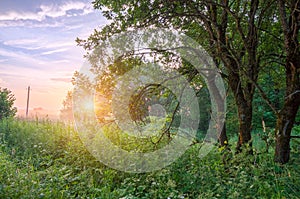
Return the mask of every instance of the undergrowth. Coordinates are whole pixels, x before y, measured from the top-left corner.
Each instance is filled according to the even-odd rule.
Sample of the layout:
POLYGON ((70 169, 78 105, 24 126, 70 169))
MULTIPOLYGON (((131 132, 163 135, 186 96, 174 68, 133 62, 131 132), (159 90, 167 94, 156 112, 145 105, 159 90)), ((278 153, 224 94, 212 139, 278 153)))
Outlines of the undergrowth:
MULTIPOLYGON (((0 198, 114 198, 204 198, 300 198, 300 163, 297 143, 292 143, 293 148, 289 164, 280 165, 273 162, 273 146, 266 152, 264 142, 259 140, 259 136, 254 136, 254 154, 250 156, 245 153, 235 155, 233 151, 222 150, 215 147, 205 158, 199 158, 199 145, 191 146, 182 157, 169 166, 161 170, 149 173, 139 174, 132 174, 114 170, 107 167, 95 159, 85 148, 74 129, 69 125, 44 120, 29 121, 14 119, 0 120, 0 198)), ((230 144, 234 144, 236 140, 231 140, 230 144)))

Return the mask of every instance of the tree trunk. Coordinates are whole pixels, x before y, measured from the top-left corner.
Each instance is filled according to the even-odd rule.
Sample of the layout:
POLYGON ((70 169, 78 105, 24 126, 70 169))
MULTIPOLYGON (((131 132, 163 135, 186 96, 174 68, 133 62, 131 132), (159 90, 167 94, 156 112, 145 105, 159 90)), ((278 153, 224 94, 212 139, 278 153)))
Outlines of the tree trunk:
MULTIPOLYGON (((240 152, 241 150, 242 145, 246 143, 249 143, 250 147, 252 146, 251 139, 252 121, 252 105, 248 106, 249 105, 241 104, 243 105, 238 105, 239 127, 239 134, 238 141, 236 149, 237 149, 237 152, 240 152)), ((252 151, 251 147, 250 150, 251 151, 252 151)))
MULTIPOLYGON (((236 103, 238 111, 239 131, 239 135, 237 144, 236 148, 238 153, 239 151, 240 153, 242 145, 249 143, 251 148, 252 145, 249 142, 251 141, 252 119, 252 105, 254 89, 253 88, 254 86, 249 83, 250 87, 247 87, 251 89, 247 89, 242 87, 240 82, 241 82, 240 78, 236 75, 235 76, 234 70, 229 76, 229 80, 228 82, 231 89, 234 94, 234 96, 236 103)), ((250 154, 252 151, 250 148, 250 154)))
POLYGON ((283 107, 277 116, 276 133, 275 161, 283 164, 288 162, 290 157, 290 145, 291 131, 293 127, 295 120, 296 115, 300 105, 300 58, 300 46, 298 40, 299 32, 300 24, 299 26, 300 16, 300 1, 293 1, 289 4, 282 0, 278 0, 279 15, 284 36, 284 49, 286 53, 285 67, 286 75, 286 95, 283 107), (286 10, 289 9, 289 12, 286 10))
POLYGON ((280 116, 277 120, 276 129, 276 140, 275 157, 275 161, 283 164, 288 162, 290 157, 290 139, 291 133, 297 112, 297 105, 293 106, 291 103, 291 105, 285 108, 281 111, 280 116))
POLYGON ((283 108, 282 108, 277 117, 276 130, 276 142, 275 157, 275 161, 283 164, 289 162, 290 152, 290 139, 291 133, 300 104, 300 60, 296 59, 287 59, 287 63, 286 65, 292 68, 286 67, 286 78, 287 78, 286 82, 287 88, 286 96, 283 108), (295 67, 295 70, 289 70, 295 67))

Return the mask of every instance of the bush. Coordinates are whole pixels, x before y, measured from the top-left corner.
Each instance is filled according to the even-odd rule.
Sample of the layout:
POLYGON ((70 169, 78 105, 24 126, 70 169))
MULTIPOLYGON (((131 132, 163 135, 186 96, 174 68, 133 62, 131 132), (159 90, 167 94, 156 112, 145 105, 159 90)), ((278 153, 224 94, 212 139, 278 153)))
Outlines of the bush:
POLYGON ((18 110, 14 107, 13 106, 15 99, 15 98, 11 91, 6 88, 2 89, 0 86, 0 120, 7 117, 14 117, 17 111, 18 110))

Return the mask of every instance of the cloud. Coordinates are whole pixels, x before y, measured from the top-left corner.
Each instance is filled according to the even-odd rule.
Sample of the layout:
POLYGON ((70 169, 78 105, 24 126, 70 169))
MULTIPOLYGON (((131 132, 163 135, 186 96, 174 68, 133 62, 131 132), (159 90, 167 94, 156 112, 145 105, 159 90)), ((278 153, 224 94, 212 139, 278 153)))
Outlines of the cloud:
POLYGON ((11 12, 2 13, 4 14, 0 15, 0 19, 1 21, 10 20, 35 20, 40 21, 44 18, 37 13, 29 12, 23 12, 9 11, 11 12))
POLYGON ((71 82, 71 78, 51 78, 52 81, 67 82, 67 83, 71 82))
MULTIPOLYGON (((31 22, 42 22, 49 21, 49 18, 69 17, 74 16, 80 16, 89 14, 93 12, 93 8, 90 2, 86 2, 86 3, 78 1, 68 1, 70 2, 65 2, 61 4, 43 4, 39 6, 39 8, 34 11, 20 11, 12 10, 5 12, 0 13, 0 26, 8 26, 21 25, 21 24, 25 25, 31 22)), ((45 23, 39 24, 39 23, 35 25, 46 25, 49 23, 45 23)), ((54 26, 59 24, 55 23, 51 25, 54 26)))
POLYGON ((11 58, 18 61, 23 62, 23 67, 25 63, 31 63, 46 64, 47 62, 43 60, 39 59, 38 60, 35 56, 29 55, 19 51, 14 51, 3 49, 0 48, 0 52, 1 56, 2 56, 6 57, 11 58))
POLYGON ((20 26, 22 27, 39 28, 52 28, 64 26, 62 25, 64 24, 56 21, 54 22, 47 21, 49 22, 45 23, 42 21, 28 20, 0 20, 0 27, 16 27, 20 26))
MULTIPOLYGON (((76 45, 75 41, 62 40, 63 38, 59 39, 55 38, 49 39, 47 40, 42 37, 33 39, 32 38, 26 39, 15 39, 4 41, 2 44, 4 45, 2 49, 0 46, 0 55, 3 57, 0 59, 0 63, 4 63, 11 60, 11 58, 19 61, 23 60, 32 62, 37 63, 44 64, 49 61, 56 64, 59 63, 70 63, 70 57, 64 57, 68 54, 73 55, 76 45), (53 61, 53 57, 50 56, 61 52, 53 61), (62 53, 68 51, 67 53, 62 53)), ((1 41, 0 44, 1 46, 1 41)))
POLYGON ((63 49, 59 49, 48 51, 41 53, 41 55, 48 55, 56 53, 64 52, 68 50, 67 48, 61 48, 63 49))
POLYGON ((47 17, 55 18, 63 16, 72 15, 70 11, 68 14, 68 11, 75 10, 81 10, 82 13, 86 13, 85 12, 88 14, 90 9, 89 8, 90 6, 82 2, 68 2, 66 3, 58 6, 56 5, 41 5, 40 7, 41 11, 37 12, 38 13, 36 14, 44 19, 47 17))
POLYGON ((81 10, 82 12, 82 13, 78 15, 86 15, 93 12, 93 8, 91 4, 91 3, 75 2, 68 2, 64 4, 59 8, 62 10, 66 13, 68 12, 66 11, 77 10, 81 10))
POLYGON ((20 39, 4 41, 3 44, 9 46, 16 48, 20 48, 30 50, 45 50, 61 48, 66 49, 62 47, 72 47, 76 46, 76 45, 75 41, 55 41, 55 42, 41 38, 36 38, 34 39, 20 39))
MULTIPOLYGON (((64 37, 59 39, 53 38, 46 40, 41 37, 36 39, 37 41, 29 39, 21 40, 14 40, 12 39, 2 43, 11 45, 1 45, 0 41, 0 71, 12 72, 16 74, 16 71, 24 70, 33 69, 41 71, 66 71, 73 70, 81 65, 84 60, 83 56, 84 52, 81 48, 76 46, 74 41, 62 40, 64 37), (29 49, 38 49, 36 50, 27 50, 29 49), (24 40, 24 45, 21 44, 24 40)), ((69 37, 66 38, 70 39, 69 37)))
POLYGON ((37 12, 30 11, 22 12, 14 11, 10 11, 0 14, 0 20, 2 21, 13 20, 11 21, 18 20, 29 20, 42 21, 46 19, 47 17, 54 18, 70 15, 73 12, 69 12, 67 11, 78 10, 82 11, 80 15, 85 15, 90 13, 94 11, 90 3, 84 3, 79 1, 75 2, 67 2, 60 5, 54 4, 47 4, 49 5, 41 4, 37 12))
POLYGON ((51 62, 55 64, 62 63, 70 63, 70 60, 62 59, 64 60, 57 60, 51 62))
POLYGON ((23 48, 29 50, 37 50, 42 48, 40 41, 37 39, 18 39, 16 40, 12 40, 4 41, 3 44, 8 46, 12 46, 18 48, 23 48))

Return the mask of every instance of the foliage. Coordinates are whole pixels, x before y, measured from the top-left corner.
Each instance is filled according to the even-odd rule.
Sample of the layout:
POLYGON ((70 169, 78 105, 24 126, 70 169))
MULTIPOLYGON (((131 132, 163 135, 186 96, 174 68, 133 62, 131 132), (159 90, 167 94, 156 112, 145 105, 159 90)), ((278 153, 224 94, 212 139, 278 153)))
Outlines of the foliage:
MULTIPOLYGON (((254 155, 250 156, 244 153, 236 155, 232 152, 226 151, 220 153, 217 147, 202 159, 197 158, 200 145, 194 145, 179 159, 171 165, 159 171, 143 174, 130 174, 121 172, 108 168, 96 160, 88 153, 75 132, 71 126, 46 120, 25 121, 9 119, 5 119, 0 122, 0 198, 124 198, 179 198, 296 198, 300 195, 299 172, 300 160, 296 153, 292 153, 291 163, 281 166, 273 162, 273 150, 268 153, 264 153, 264 146, 255 146, 254 155), (222 159, 222 153, 227 153, 228 160, 222 159)), ((236 141, 230 140, 230 145, 236 141)))
MULTIPOLYGON (((253 109, 252 105, 253 99, 257 85, 260 71, 265 68, 278 67, 278 63, 282 58, 277 58, 277 54, 282 55, 283 47, 281 28, 278 18, 279 16, 275 1, 269 2, 260 2, 256 0, 250 2, 244 1, 161 1, 157 0, 151 1, 141 1, 137 2, 132 0, 127 1, 121 0, 114 1, 96 0, 93 3, 95 8, 102 10, 103 15, 112 22, 99 31, 95 31, 87 40, 77 40, 89 53, 94 50, 108 38, 115 34, 129 30, 141 28, 156 27, 162 27, 179 30, 192 38, 205 48, 213 58, 232 92, 235 103, 233 103, 238 109, 239 136, 238 147, 251 140, 252 118, 253 109), (269 44, 276 42, 276 45, 269 44)), ((268 124, 275 121, 273 110, 267 106, 267 110, 263 109, 258 113, 266 112, 266 116, 268 124)), ((264 93, 264 89, 259 89, 259 95, 268 96, 260 99, 260 103, 266 101, 268 97, 275 99, 264 93)), ((189 74, 194 73, 191 67, 187 69, 189 74)), ((260 117, 254 117, 255 120, 260 117)))
MULTIPOLYGON (((299 25, 298 25, 300 2, 296 1, 287 2, 282 0, 270 1, 260 1, 256 0, 248 1, 181 1, 177 0, 169 1, 154 0, 150 1, 118 0, 114 1, 100 0, 94 0, 94 8, 102 10, 103 15, 111 22, 100 30, 95 30, 86 41, 77 39, 78 44, 84 47, 89 53, 95 49, 103 42, 115 34, 129 30, 152 27, 162 27, 181 31, 195 40, 206 49, 213 58, 221 73, 223 78, 227 81, 235 102, 230 104, 237 106, 239 140, 237 145, 238 149, 244 144, 251 141, 251 130, 264 128, 263 126, 272 127, 276 125, 276 161, 286 163, 289 159, 289 146, 290 134, 294 124, 296 114, 300 104, 299 69, 300 65, 299 58, 299 25)), ((229 130, 237 130, 236 125, 231 125, 233 120, 229 120, 229 130)), ((221 135, 227 132, 223 130, 221 135)))
POLYGON ((6 117, 12 117, 16 115, 17 109, 14 107, 13 106, 15 99, 15 98, 11 91, 6 88, 1 88, 0 86, 0 120, 6 117))

